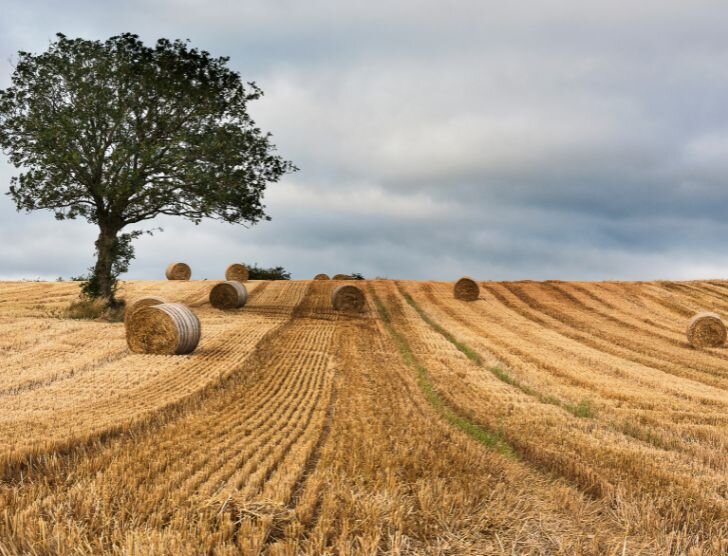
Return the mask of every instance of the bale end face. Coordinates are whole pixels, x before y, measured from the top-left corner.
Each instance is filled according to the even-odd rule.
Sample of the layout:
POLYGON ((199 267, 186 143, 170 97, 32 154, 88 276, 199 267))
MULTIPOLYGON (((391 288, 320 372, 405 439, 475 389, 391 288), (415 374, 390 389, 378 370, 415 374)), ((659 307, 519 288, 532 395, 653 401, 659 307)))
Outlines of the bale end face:
POLYGON ((473 301, 479 299, 479 285, 473 279, 466 277, 462 277, 454 284, 454 298, 467 301, 473 301))
POLYGON ((244 264, 235 263, 228 266, 225 272, 225 280, 230 281, 245 282, 249 280, 249 269, 244 264))
POLYGON ((321 274, 317 274, 314 278, 314 280, 330 280, 330 278, 328 275, 324 273, 319 273, 321 274))
POLYGON ((191 270, 190 266, 185 263, 176 262, 169 265, 166 270, 165 275, 168 280, 181 280, 185 281, 190 280, 191 276, 191 270))
POLYGON ((172 303, 145 307, 136 311, 130 318, 126 328, 127 343, 130 350, 135 353, 166 355, 180 355, 192 353, 198 345, 201 334, 200 322, 196 315, 184 305, 172 303))
POLYGON ((696 348, 713 347, 719 347, 725 344, 727 335, 726 327, 718 314, 711 312, 701 312, 692 317, 688 323, 687 332, 687 338, 690 345, 696 348))
POLYGON ((332 304, 335 309, 339 311, 350 312, 362 312, 365 306, 365 297, 363 291, 355 285, 342 285, 335 288, 332 293, 332 304))
POLYGON ((128 322, 135 312, 145 307, 167 303, 166 299, 156 296, 149 296, 145 297, 134 299, 127 303, 124 315, 124 320, 125 324, 128 322))
POLYGON ((209 298, 212 306, 218 309, 235 309, 243 307, 247 301, 247 290, 243 284, 237 281, 226 281, 216 285, 211 289, 209 298))

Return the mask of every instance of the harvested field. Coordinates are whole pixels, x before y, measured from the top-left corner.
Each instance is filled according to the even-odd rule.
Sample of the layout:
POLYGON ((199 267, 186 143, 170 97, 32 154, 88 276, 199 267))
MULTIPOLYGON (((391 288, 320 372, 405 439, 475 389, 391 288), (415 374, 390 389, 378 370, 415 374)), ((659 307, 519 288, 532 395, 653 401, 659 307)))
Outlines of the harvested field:
POLYGON ((728 316, 728 281, 619 283, 523 282, 479 282, 479 298, 466 304, 454 297, 452 282, 360 281, 366 306, 354 315, 332 308, 333 282, 309 281, 247 282, 248 300, 241 311, 223 312, 209 306, 210 283, 196 281, 127 282, 119 291, 127 300, 156 296, 192 307, 204 331, 199 346, 190 356, 136 355, 126 348, 124 324, 61 319, 62 309, 78 296, 78 283, 0 283, 0 507, 0 554, 571 554, 721 555, 728 552, 728 347, 690 347, 686 333, 690 317, 704 310, 728 316))

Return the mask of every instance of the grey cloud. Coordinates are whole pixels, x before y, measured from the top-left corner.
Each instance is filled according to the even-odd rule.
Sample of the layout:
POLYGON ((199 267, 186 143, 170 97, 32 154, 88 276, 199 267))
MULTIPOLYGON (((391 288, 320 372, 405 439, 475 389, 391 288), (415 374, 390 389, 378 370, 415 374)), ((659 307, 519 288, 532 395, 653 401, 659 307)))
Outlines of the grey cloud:
MULTIPOLYGON (((227 262, 240 259, 265 265, 282 264, 304 279, 318 272, 351 272, 398 277, 452 279, 463 273, 485 278, 681 278, 726 275, 728 263, 721 240, 726 230, 728 159, 728 76, 724 72, 728 43, 724 27, 728 8, 719 1, 667 1, 588 3, 567 0, 521 3, 463 1, 452 5, 432 0, 392 2, 272 1, 228 2, 164 1, 105 4, 73 0, 60 7, 50 2, 6 2, 0 33, 0 87, 8 84, 8 59, 18 49, 41 51, 56 31, 98 39, 129 30, 150 41, 160 36, 190 38, 194 45, 231 58, 231 65, 263 87, 267 95, 250 108, 260 126, 272 132, 281 152, 303 170, 271 188, 266 201, 273 220, 247 230, 210 222, 197 226, 179 220, 161 219, 165 232, 140 239, 129 278, 159 278, 168 259, 189 259, 198 277, 218 278, 227 262)), ((77 275, 91 264, 95 230, 82 222, 55 222, 50 214, 16 214, 8 197, 0 197, 0 277, 77 275)), ((13 170, 0 165, 0 192, 13 170)))

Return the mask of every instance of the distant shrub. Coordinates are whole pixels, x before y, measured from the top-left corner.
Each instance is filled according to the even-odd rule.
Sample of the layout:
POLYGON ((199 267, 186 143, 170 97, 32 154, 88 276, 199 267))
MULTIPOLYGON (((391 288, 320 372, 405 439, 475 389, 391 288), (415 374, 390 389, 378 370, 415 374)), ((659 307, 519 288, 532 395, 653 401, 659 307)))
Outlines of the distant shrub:
POLYGON ((278 266, 270 268, 261 268, 256 265, 248 266, 250 280, 290 280, 291 276, 290 272, 286 271, 282 266, 278 266))

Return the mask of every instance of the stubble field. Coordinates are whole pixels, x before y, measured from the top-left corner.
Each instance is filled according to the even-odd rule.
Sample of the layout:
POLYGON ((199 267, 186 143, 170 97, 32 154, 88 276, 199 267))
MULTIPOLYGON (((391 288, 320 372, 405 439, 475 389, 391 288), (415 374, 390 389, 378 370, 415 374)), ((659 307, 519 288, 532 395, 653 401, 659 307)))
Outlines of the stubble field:
POLYGON ((728 315, 728 282, 481 282, 481 299, 470 303, 454 299, 450 282, 360 281, 368 298, 364 314, 340 315, 330 308, 331 281, 248 282, 250 297, 244 309, 225 312, 212 309, 206 299, 213 282, 127 282, 121 296, 157 295, 189 305, 201 319, 203 334, 199 348, 190 356, 132 355, 126 347, 123 324, 61 319, 55 315, 78 296, 78 283, 0 283, 0 554, 655 554, 718 555, 728 553, 728 348, 692 350, 684 339, 687 319, 701 308, 728 315))

